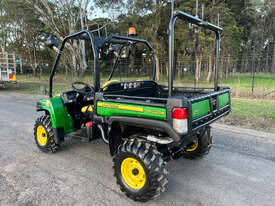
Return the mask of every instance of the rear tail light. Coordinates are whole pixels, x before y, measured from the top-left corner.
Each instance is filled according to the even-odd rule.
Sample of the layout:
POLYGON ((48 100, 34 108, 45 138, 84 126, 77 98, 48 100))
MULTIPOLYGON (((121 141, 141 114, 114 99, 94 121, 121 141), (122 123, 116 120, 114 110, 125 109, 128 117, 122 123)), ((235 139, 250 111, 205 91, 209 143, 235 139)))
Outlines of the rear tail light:
POLYGON ((173 126, 173 127, 177 133, 183 134, 187 133, 188 129, 188 116, 187 109, 185 108, 174 108, 172 112, 173 126))

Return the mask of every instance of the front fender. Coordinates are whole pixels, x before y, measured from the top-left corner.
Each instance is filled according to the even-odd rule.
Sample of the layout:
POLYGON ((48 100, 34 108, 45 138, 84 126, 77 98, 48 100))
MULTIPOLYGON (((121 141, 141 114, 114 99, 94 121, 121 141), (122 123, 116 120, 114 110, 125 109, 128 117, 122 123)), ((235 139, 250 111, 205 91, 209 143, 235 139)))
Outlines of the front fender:
POLYGON ((73 120, 71 116, 67 111, 67 110, 62 101, 60 96, 56 96, 58 97, 48 98, 50 99, 44 99, 40 100, 37 104, 37 111, 47 111, 47 113, 49 113, 51 119, 52 127, 55 128, 64 128, 64 132, 66 133, 71 132, 75 130, 73 120))

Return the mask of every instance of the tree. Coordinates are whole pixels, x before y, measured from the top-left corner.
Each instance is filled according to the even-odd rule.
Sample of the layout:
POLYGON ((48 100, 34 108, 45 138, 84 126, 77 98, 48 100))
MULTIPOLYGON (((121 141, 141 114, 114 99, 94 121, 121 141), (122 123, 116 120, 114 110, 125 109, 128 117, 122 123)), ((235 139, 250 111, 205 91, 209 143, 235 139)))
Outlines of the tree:
POLYGON ((25 7, 25 1, 21 0, 15 1, 17 0, 2 0, 1 4, 5 14, 5 20, 4 24, 6 25, 5 31, 6 31, 5 43, 3 44, 8 44, 8 49, 22 56, 26 56, 29 64, 32 69, 34 75, 36 74, 36 70, 38 66, 39 53, 41 49, 41 40, 43 37, 43 30, 44 24, 40 21, 38 16, 32 13, 30 9, 25 7))
MULTIPOLYGON (((37 13, 41 16, 49 32, 53 32, 62 42, 66 35, 73 33, 81 29, 87 29, 87 11, 89 4, 89 0, 68 0, 60 1, 56 0, 52 1, 48 0, 27 0, 29 7, 33 7, 37 13)), ((85 42, 77 43, 78 42, 74 41, 66 44, 66 48, 69 50, 73 60, 73 67, 77 69, 79 74, 83 74, 87 67, 85 48, 85 42)))
MULTIPOLYGON (((112 32, 126 35, 127 31, 130 26, 136 27, 139 38, 147 39, 152 45, 156 54, 156 61, 157 79, 159 80, 162 73, 168 75, 168 27, 171 14, 171 3, 167 0, 156 0, 152 1, 142 0, 97 0, 93 1, 83 0, 1 0, 0 5, 0 25, 1 29, 0 36, 0 42, 3 47, 14 50, 25 58, 35 73, 38 65, 45 61, 45 51, 49 52, 43 44, 43 39, 49 34, 53 33, 62 41, 66 35, 84 29, 95 29, 91 24, 97 23, 101 26, 107 25, 112 32), (94 10, 107 12, 108 20, 102 18, 90 19, 94 10), (102 19, 103 24, 97 22, 102 19), (165 69, 162 69, 163 64, 165 69)), ((205 4, 204 20, 215 23, 219 12, 220 16, 220 24, 223 28, 221 52, 221 71, 219 75, 227 77, 229 72, 237 70, 248 72, 254 58, 259 71, 268 71, 274 72, 274 8, 269 0, 231 0, 200 0, 200 5, 205 4), (253 52, 251 48, 255 48, 255 56, 253 52)), ((214 36, 204 29, 200 29, 198 52, 190 58, 185 55, 185 38, 189 30, 186 22, 177 21, 175 32, 175 49, 174 54, 175 58, 174 73, 178 73, 178 78, 182 78, 182 68, 192 68, 197 81, 205 75, 207 81, 211 81, 215 67, 215 51, 214 36)), ((73 68, 81 75, 88 66, 86 61, 87 46, 84 41, 69 41, 64 52, 66 56, 63 63, 73 68)), ((175 10, 182 10, 195 15, 195 0, 191 1, 175 0, 175 10)), ((195 47, 194 33, 189 42, 190 49, 195 47)), ((46 58, 52 58, 52 51, 46 58)), ((201 17, 201 10, 198 15, 201 17)))

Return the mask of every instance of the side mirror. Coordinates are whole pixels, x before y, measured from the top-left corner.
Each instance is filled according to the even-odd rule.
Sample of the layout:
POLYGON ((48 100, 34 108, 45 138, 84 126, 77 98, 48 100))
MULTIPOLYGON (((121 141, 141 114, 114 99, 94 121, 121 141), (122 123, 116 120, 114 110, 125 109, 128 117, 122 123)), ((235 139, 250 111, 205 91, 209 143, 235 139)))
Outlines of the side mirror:
POLYGON ((52 49, 55 47, 58 48, 58 38, 55 36, 54 35, 50 35, 46 40, 45 44, 47 44, 45 45, 52 49))

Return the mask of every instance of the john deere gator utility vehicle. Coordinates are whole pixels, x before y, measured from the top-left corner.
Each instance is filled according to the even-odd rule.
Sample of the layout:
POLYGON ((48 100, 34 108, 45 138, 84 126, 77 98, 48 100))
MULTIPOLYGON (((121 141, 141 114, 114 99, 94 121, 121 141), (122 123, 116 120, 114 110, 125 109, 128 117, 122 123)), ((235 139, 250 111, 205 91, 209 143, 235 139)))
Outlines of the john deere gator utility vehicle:
POLYGON ((183 156, 192 159, 204 156, 210 151, 212 141, 210 124, 229 113, 231 109, 230 98, 230 88, 218 87, 219 51, 222 28, 181 11, 174 13, 170 21, 169 30, 169 78, 168 86, 159 85, 155 80, 155 57, 151 45, 145 40, 132 37, 113 35, 103 38, 95 37, 88 29, 65 37, 60 48, 50 76, 49 85, 49 98, 40 100, 37 104, 37 111, 42 111, 46 113, 37 119, 34 126, 34 138, 37 145, 42 151, 56 152, 66 136, 77 133, 88 140, 92 140, 99 136, 108 144, 113 161, 114 174, 121 189, 130 198, 137 201, 145 201, 159 196, 165 189, 167 178, 166 162, 183 156), (186 21, 192 24, 214 32, 216 36, 216 67, 214 88, 173 87, 174 45, 174 25, 177 19, 186 21), (72 91, 65 91, 56 96, 52 96, 53 79, 58 63, 66 42, 76 39, 87 40, 91 42, 94 60, 94 85, 89 85, 84 82, 72 82, 72 91), (135 44, 144 44, 149 48, 152 65, 152 80, 118 81, 113 80, 113 74, 116 69, 124 46, 133 48, 135 44), (117 57, 112 69, 108 82, 101 86, 100 81, 99 60, 104 52, 115 50, 113 45, 117 45, 117 57))

